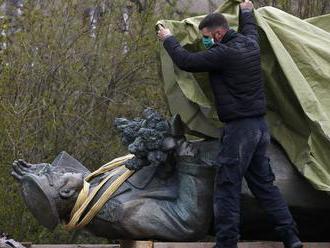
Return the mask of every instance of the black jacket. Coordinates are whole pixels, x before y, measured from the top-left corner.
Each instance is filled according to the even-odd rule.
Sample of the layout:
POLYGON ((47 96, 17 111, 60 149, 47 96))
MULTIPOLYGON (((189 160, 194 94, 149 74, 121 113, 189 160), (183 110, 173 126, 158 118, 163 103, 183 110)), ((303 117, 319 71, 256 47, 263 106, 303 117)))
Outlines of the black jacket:
POLYGON ((240 14, 240 28, 239 33, 233 30, 229 30, 220 43, 215 43, 209 50, 193 53, 186 51, 172 35, 164 40, 164 46, 173 61, 180 69, 191 72, 209 72, 210 83, 214 93, 216 106, 219 118, 223 122, 227 122, 236 119, 264 115, 266 108, 260 58, 260 50, 258 42, 258 35, 254 16, 252 12, 248 11, 240 14))

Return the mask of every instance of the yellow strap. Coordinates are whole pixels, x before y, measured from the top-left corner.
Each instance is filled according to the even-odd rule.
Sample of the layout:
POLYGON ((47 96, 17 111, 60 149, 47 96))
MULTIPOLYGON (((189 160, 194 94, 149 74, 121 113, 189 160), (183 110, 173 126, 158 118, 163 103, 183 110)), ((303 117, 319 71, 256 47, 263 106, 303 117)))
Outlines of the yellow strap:
POLYGON ((101 167, 100 168, 89 175, 87 176, 85 180, 88 181, 94 177, 98 175, 103 174, 106 172, 108 172, 117 167, 121 165, 126 161, 134 157, 134 155, 133 154, 130 154, 114 159, 101 167))
POLYGON ((128 155, 121 157, 115 159, 104 165, 97 170, 92 173, 85 178, 83 188, 79 194, 77 200, 71 213, 71 217, 69 223, 64 226, 66 230, 72 230, 81 228, 88 224, 95 216, 101 209, 104 205, 118 189, 135 171, 128 170, 123 164, 126 161, 134 157, 132 154, 128 154, 128 155), (114 175, 118 174, 123 171, 124 171, 106 190, 102 195, 97 201, 85 215, 79 223, 79 221, 88 206, 98 192, 114 175), (90 186, 89 180, 98 175, 106 173, 107 172, 111 172, 106 178, 101 181, 97 187, 92 190, 91 194, 89 194, 90 186), (114 172, 113 170, 117 168, 114 172))

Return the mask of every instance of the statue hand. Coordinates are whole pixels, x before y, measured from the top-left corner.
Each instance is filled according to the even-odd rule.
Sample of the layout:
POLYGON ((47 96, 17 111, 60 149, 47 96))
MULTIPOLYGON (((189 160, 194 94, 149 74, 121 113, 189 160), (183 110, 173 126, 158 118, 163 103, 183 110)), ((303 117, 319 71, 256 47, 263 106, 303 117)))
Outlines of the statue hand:
POLYGON ((185 141, 187 140, 185 139, 181 139, 177 141, 176 154, 178 156, 191 157, 195 157, 197 155, 198 151, 198 149, 194 146, 192 142, 185 141))
POLYGON ((36 164, 31 164, 21 159, 14 161, 12 167, 13 165, 13 170, 11 173, 11 174, 15 179, 20 180, 21 180, 24 175, 29 174, 41 174, 47 170, 47 167, 48 169, 50 165, 46 163, 36 164))

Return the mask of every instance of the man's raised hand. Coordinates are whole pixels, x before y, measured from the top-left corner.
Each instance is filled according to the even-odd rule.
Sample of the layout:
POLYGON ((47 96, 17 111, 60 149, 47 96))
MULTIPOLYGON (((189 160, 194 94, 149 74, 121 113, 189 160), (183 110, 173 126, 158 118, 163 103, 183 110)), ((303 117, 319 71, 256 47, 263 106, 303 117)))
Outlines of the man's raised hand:
POLYGON ((243 0, 243 1, 240 5, 241 10, 248 10, 252 11, 254 7, 253 3, 249 0, 243 0))
POLYGON ((160 40, 163 41, 168 37, 173 35, 172 34, 171 32, 168 28, 164 28, 164 26, 162 25, 158 25, 159 30, 157 31, 157 35, 160 40))

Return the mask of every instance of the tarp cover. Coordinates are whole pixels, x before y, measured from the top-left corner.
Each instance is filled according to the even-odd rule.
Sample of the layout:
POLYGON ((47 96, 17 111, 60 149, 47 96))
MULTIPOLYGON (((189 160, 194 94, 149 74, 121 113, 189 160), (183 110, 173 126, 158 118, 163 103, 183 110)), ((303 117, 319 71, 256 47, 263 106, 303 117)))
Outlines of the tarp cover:
MULTIPOLYGON (((318 190, 330 191, 330 59, 330 15, 322 16, 303 20, 272 7, 264 7, 254 11, 259 28, 262 66, 264 76, 267 101, 267 119, 273 136, 283 147, 291 161, 305 178, 309 180, 318 190)), ((179 114, 190 130, 211 137, 217 137, 222 124, 218 121, 214 106, 213 98, 206 73, 198 73, 194 74, 182 71, 173 64, 165 49, 160 46, 164 87, 170 110, 172 114, 179 114)), ((197 16, 180 21, 164 20, 159 22, 169 28, 183 46, 190 51, 197 51, 202 49, 201 36, 198 29, 198 24, 204 16, 197 16)), ((226 15, 232 29, 238 29, 239 0, 228 0, 216 10, 226 15)))

